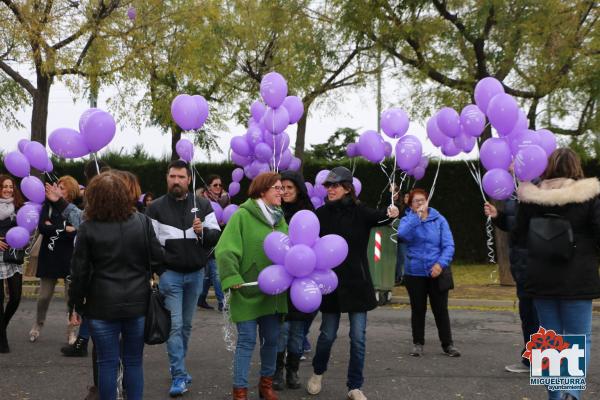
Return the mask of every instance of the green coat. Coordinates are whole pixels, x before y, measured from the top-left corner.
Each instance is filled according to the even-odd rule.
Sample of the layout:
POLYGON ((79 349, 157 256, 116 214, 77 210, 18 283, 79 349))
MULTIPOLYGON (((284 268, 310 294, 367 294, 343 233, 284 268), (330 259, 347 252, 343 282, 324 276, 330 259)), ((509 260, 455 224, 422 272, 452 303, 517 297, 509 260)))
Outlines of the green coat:
MULTIPOLYGON (((268 234, 276 230, 288 234, 288 226, 283 218, 274 228, 268 221, 255 200, 248 199, 232 216, 222 233, 215 252, 222 288, 225 291, 238 284, 257 281, 259 273, 266 267, 273 264, 266 255, 263 249, 263 241, 268 234)), ((262 316, 280 313, 283 314, 287 313, 287 293, 272 296, 263 294, 257 286, 251 286, 231 290, 230 309, 232 322, 239 322, 257 319, 262 316)))

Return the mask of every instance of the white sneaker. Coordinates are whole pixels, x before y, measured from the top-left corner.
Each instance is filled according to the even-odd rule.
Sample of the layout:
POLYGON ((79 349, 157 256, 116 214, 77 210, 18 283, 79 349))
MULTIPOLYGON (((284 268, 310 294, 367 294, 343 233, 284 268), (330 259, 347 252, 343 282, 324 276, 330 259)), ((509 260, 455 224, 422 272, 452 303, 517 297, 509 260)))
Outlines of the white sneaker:
POLYGON ((364 394, 360 389, 354 389, 348 392, 348 399, 353 400, 367 400, 367 398, 364 394))
POLYGON ((323 375, 318 375, 313 373, 311 377, 309 379, 307 383, 307 392, 312 395, 315 395, 320 393, 322 386, 322 379, 323 375))
POLYGON ((528 373, 530 372, 530 368, 524 365, 524 364, 520 362, 515 364, 505 366, 505 370, 509 372, 516 373, 528 373))

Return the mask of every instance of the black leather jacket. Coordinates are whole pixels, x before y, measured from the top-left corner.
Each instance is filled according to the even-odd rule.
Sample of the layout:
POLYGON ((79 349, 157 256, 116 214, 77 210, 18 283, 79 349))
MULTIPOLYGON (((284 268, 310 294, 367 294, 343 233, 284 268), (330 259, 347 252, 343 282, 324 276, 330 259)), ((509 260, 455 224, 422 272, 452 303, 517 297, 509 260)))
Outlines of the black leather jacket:
POLYGON ((160 269, 163 264, 162 250, 148 217, 135 212, 126 222, 109 222, 85 221, 79 227, 71 264, 71 284, 69 290, 69 303, 80 314, 88 318, 108 320, 133 318, 145 315, 150 287, 149 282, 150 272, 163 273, 160 269))

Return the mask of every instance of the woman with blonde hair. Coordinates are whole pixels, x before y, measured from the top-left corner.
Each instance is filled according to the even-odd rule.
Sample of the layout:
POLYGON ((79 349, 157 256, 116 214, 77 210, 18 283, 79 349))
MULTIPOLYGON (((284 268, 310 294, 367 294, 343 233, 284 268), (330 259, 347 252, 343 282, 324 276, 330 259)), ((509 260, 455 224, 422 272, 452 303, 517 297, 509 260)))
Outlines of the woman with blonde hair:
MULTIPOLYGON (((68 285, 66 278, 70 273, 70 266, 76 230, 48 200, 43 205, 38 226, 38 230, 43 236, 40 250, 36 277, 40 278, 40 288, 35 322, 29 333, 29 338, 31 342, 37 341, 45 322, 47 312, 55 290, 58 279, 64 279, 65 299, 67 299, 68 285)), ((58 181, 58 187, 64 200, 71 203, 79 196, 79 184, 72 176, 63 176, 58 181)), ((67 330, 67 339, 70 345, 76 340, 76 327, 69 323, 67 330)))

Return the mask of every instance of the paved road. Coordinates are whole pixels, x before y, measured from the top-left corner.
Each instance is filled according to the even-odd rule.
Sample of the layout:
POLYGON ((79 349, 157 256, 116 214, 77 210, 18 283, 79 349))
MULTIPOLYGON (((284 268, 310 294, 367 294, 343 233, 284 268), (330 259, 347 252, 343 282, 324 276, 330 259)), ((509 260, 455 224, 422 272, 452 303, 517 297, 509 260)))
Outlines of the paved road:
MULTIPOLYGON (((418 360, 407 355, 410 348, 410 311, 404 307, 385 307, 369 313, 367 354, 364 391, 370 400, 389 399, 420 399, 445 400, 468 399, 546 399, 543 388, 529 386, 527 374, 516 375, 503 371, 503 365, 516 362, 520 348, 518 315, 510 312, 451 310, 451 316, 456 345, 463 352, 463 357, 454 359, 444 356, 441 352, 432 316, 428 315, 426 355, 418 360)), ((34 316, 35 301, 24 300, 9 329, 10 354, 0 354, 0 399, 83 399, 87 387, 91 382, 91 358, 63 358, 58 351, 66 338, 62 302, 57 300, 51 305, 46 326, 38 342, 32 344, 27 341, 27 334, 34 316)), ((195 379, 190 392, 184 397, 190 399, 230 399, 232 354, 226 350, 222 335, 223 318, 218 312, 201 310, 196 315, 188 359, 188 369, 195 379)), ((279 397, 283 400, 313 399, 324 400, 346 399, 345 379, 348 356, 348 321, 343 319, 322 393, 315 397, 307 395, 304 389, 283 391, 279 397)), ((166 399, 169 383, 167 358, 164 346, 147 346, 145 352, 145 399, 166 399)), ((600 399, 600 358, 597 350, 591 364, 586 399, 600 399)), ((301 376, 305 382, 311 372, 310 361, 301 363, 301 376)), ((316 342, 318 319, 311 332, 311 342, 316 342)), ((258 369, 255 361, 251 371, 252 380, 257 380, 258 369)), ((600 320, 595 315, 594 332, 600 332, 600 320)), ((596 335, 592 348, 600 349, 600 341, 596 335)), ((259 399, 253 388, 250 399, 259 399)))

